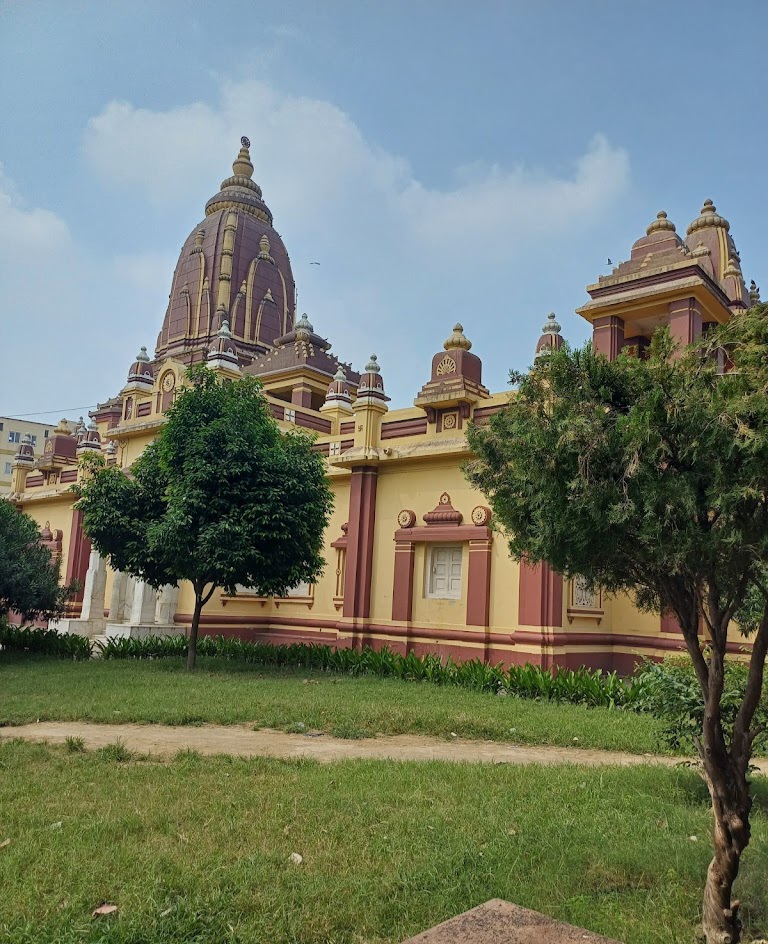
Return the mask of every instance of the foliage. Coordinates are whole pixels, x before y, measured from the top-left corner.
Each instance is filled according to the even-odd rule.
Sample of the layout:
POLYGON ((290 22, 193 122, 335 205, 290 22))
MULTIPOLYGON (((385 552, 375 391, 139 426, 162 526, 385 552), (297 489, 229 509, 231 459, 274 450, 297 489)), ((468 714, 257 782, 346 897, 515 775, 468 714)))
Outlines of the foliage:
POLYGON ((234 593, 238 584, 249 585, 265 595, 280 595, 300 581, 314 581, 323 570, 323 534, 333 502, 322 457, 312 451, 310 437, 296 432, 281 434, 256 378, 246 377, 231 383, 219 383, 213 372, 201 366, 189 370, 190 385, 181 391, 157 439, 146 448, 127 476, 122 470, 92 464, 87 480, 76 488, 85 529, 98 551, 109 557, 112 568, 133 574, 155 587, 189 580, 195 591, 195 608, 189 642, 189 660, 193 666, 200 611, 217 587, 234 593))
MULTIPOLYGON (((650 712, 663 722, 662 735, 664 742, 673 750, 693 751, 696 737, 702 729, 705 707, 701 691, 690 661, 681 657, 669 657, 659 664, 646 659, 636 670, 634 681, 635 706, 637 710, 650 712)), ((731 737, 739 708, 743 701, 748 683, 748 666, 742 661, 728 660, 725 665, 725 685, 721 702, 722 722, 727 737, 731 737)), ((755 716, 756 723, 762 729, 755 740, 755 750, 763 754, 768 747, 768 693, 764 692, 755 716)))
POLYGON ((467 438, 477 458, 466 467, 468 476, 488 497, 514 557, 534 563, 543 561, 568 578, 580 575, 609 592, 628 593, 642 610, 673 613, 679 622, 701 694, 702 711, 688 717, 701 725, 694 738, 713 802, 715 855, 707 875, 702 922, 709 944, 739 941, 738 903, 730 898, 742 853, 749 841, 750 788, 747 775, 753 744, 762 731, 756 711, 760 702, 768 640, 768 306, 760 305, 713 329, 686 350, 675 346, 666 328, 655 333, 646 359, 623 354, 611 362, 591 349, 554 351, 544 356, 528 375, 512 375, 519 388, 506 409, 492 417, 487 428, 471 427, 467 438), (731 706, 725 666, 729 628, 738 615, 743 632, 754 634, 750 664, 738 704, 731 706), (704 653, 698 635, 703 624, 708 648, 704 653))
POLYGON ((17 611, 25 619, 60 616, 63 612, 66 601, 75 587, 62 587, 59 583, 59 563, 54 561, 49 550, 40 543, 40 532, 36 523, 29 515, 17 510, 11 502, 0 498, 0 615, 12 610, 17 611))
POLYGON ((61 657, 76 660, 91 659, 92 650, 91 641, 86 637, 75 634, 61 634, 54 630, 31 627, 20 627, 11 625, 0 618, 0 646, 9 650, 61 657))
MULTIPOLYGON (((615 673, 604 673, 582 667, 577 670, 557 669, 553 672, 528 664, 507 669, 474 660, 457 663, 430 653, 420 657, 411 652, 404 656, 388 648, 336 649, 329 646, 310 644, 275 645, 219 636, 203 636, 197 647, 200 655, 254 664, 298 667, 354 676, 367 675, 463 687, 474 691, 598 707, 634 706, 633 683, 626 683, 615 673)), ((150 637, 140 639, 116 638, 98 644, 104 659, 180 657, 185 651, 185 638, 180 636, 150 637)))

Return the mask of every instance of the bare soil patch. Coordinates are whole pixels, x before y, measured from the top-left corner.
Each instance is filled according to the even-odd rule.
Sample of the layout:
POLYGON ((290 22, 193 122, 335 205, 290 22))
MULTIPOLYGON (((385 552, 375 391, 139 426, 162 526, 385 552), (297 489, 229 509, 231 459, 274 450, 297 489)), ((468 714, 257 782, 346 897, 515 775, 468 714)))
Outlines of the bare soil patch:
MULTIPOLYGON (((680 763, 680 758, 575 748, 518 746, 495 742, 408 735, 382 736, 357 740, 337 738, 318 732, 295 734, 269 729, 254 730, 244 725, 171 726, 132 724, 94 724, 74 722, 45 722, 0 728, 0 737, 63 743, 68 736, 81 738, 87 748, 100 748, 119 739, 131 751, 167 757, 187 748, 205 755, 267 756, 279 758, 311 758, 322 763, 351 759, 384 759, 402 761, 438 760, 451 762, 513 764, 570 764, 631 766, 652 763, 670 766, 680 763)), ((768 773, 768 760, 755 761, 762 773, 768 773)))

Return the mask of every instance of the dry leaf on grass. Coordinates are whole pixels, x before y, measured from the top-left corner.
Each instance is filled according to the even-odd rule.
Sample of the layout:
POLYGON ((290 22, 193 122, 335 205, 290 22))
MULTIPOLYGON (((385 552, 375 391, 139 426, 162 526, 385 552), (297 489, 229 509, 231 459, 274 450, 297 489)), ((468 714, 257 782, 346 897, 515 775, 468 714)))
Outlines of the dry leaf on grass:
POLYGON ((7 838, 1 842, 0 843, 0 850, 9 846, 11 842, 11 838, 7 838))
POLYGON ((110 903, 104 903, 93 910, 92 917, 98 917, 112 914, 118 911, 118 906, 110 903))
POLYGON ((303 862, 303 858, 299 853, 293 852, 289 857, 289 861, 295 865, 299 865, 303 862))

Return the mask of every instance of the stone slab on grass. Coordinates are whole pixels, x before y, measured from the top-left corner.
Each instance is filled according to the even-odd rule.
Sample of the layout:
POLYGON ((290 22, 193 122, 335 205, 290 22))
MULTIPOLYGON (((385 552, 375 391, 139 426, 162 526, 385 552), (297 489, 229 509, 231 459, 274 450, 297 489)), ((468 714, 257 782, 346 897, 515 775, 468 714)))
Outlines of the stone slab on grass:
POLYGON ((499 899, 494 899, 407 940, 402 944, 620 944, 614 940, 555 920, 537 912, 526 909, 499 899))

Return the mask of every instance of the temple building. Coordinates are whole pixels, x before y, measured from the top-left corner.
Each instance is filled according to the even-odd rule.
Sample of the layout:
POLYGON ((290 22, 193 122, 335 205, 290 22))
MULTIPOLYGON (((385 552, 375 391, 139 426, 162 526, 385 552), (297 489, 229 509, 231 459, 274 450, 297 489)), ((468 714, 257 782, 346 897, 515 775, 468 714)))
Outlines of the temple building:
MULTIPOLYGON (((412 391, 413 407, 389 409, 384 365, 374 356, 357 371, 337 355, 305 314, 299 316, 290 259, 252 172, 248 141, 244 138, 232 172, 205 207, 205 219, 189 233, 173 275, 168 308, 152 355, 143 347, 110 397, 73 431, 64 423, 51 430, 39 457, 30 442, 20 442, 13 460, 12 500, 39 522, 47 546, 62 559, 62 577, 83 587, 59 629, 96 636, 184 633, 190 625, 194 599, 191 586, 153 588, 127 574, 112 571, 89 544, 68 487, 78 479, 78 458, 91 451, 101 451, 108 463, 127 470, 160 429, 191 364, 204 361, 224 379, 257 374, 276 420, 285 429, 300 427, 315 435, 315 448, 325 456, 336 505, 325 538, 326 571, 316 584, 295 586, 284 598, 264 598, 244 586, 233 596, 219 590, 204 608, 200 631, 277 642, 318 642, 340 647, 366 645, 494 662, 596 667, 629 671, 636 659, 683 649, 679 627, 668 617, 639 612, 627 597, 605 595, 579 580, 567 581, 546 566, 533 567, 511 560, 503 536, 494 530, 488 501, 468 484, 460 467, 470 456, 465 434, 468 422, 482 425, 508 402, 510 391, 492 392, 483 384, 482 362, 461 324, 446 325, 446 339, 425 355, 423 385, 412 391)), ((628 347, 641 357, 656 326, 665 324, 684 343, 760 300, 754 283, 747 290, 729 224, 708 199, 682 238, 662 211, 632 247, 629 259, 587 288, 589 299, 577 312, 592 324, 594 347, 612 359, 628 347)), ((549 314, 532 357, 563 344, 559 323, 549 314)))

